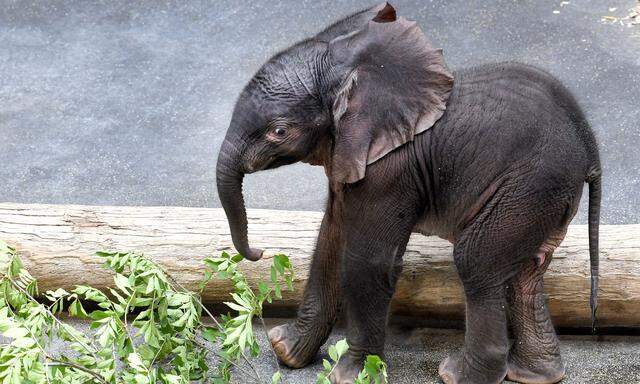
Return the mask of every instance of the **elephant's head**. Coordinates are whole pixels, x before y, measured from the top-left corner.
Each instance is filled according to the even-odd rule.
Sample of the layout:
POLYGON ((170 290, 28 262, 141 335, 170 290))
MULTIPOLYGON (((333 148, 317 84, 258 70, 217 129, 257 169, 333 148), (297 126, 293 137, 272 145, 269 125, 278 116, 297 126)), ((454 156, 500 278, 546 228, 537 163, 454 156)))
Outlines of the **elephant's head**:
POLYGON ((393 7, 386 3, 343 19, 312 38, 301 42, 271 58, 255 75, 243 90, 236 104, 228 131, 220 151, 217 166, 217 185, 221 203, 227 215, 234 245, 241 254, 251 260, 259 260, 262 250, 249 247, 247 236, 247 220, 242 191, 242 181, 244 174, 302 161, 324 166, 330 180, 339 183, 353 183, 365 177, 366 167, 430 127, 442 116, 454 80, 445 65, 441 51, 433 48, 416 24, 397 17, 393 7))

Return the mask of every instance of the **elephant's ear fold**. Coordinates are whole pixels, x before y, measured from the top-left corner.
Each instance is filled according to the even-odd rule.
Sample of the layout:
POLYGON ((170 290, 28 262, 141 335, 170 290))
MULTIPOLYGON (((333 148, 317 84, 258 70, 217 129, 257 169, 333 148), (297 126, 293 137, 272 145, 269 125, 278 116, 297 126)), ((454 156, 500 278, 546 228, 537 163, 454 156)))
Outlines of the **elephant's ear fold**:
POLYGON ((362 29, 334 39, 329 44, 329 53, 332 65, 343 77, 334 100, 333 113, 335 128, 335 138, 332 163, 332 179, 342 183, 353 183, 363 178, 367 166, 401 145, 413 140, 414 136, 428 129, 443 115, 448 97, 453 85, 453 78, 446 66, 441 50, 434 49, 415 22, 410 22, 403 18, 395 19, 395 12, 391 6, 385 6, 376 17, 362 29))

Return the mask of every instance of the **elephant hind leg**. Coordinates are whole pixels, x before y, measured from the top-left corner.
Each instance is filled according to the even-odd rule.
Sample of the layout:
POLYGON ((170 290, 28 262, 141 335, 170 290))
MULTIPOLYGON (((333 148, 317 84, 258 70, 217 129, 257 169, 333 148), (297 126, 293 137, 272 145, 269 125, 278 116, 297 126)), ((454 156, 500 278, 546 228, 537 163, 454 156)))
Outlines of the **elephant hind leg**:
MULTIPOLYGON (((440 365, 439 374, 446 384, 499 384, 509 373, 509 359, 511 347, 508 339, 509 293, 507 288, 520 275, 525 266, 540 268, 537 264, 542 260, 545 267, 551 259, 546 250, 543 258, 539 254, 541 244, 546 244, 548 239, 553 238, 557 228, 564 228, 572 216, 572 209, 561 196, 571 197, 573 190, 566 188, 557 190, 536 188, 535 180, 528 182, 513 181, 499 189, 468 226, 458 234, 454 248, 454 260, 465 291, 467 307, 466 318, 465 344, 462 356, 448 358, 440 365)), ((521 309, 528 315, 532 315, 535 302, 543 299, 541 293, 534 295, 522 301, 521 309)), ((536 328, 532 331, 523 328, 522 334, 540 336, 544 334, 536 328)), ((553 326, 546 316, 543 323, 547 332, 553 332, 553 326)), ((531 326, 530 322, 522 322, 523 327, 531 326)), ((557 339, 551 342, 557 349, 557 339)), ((515 368, 511 373, 515 376, 515 368)))
POLYGON ((514 342, 509 353, 507 378, 511 381, 528 384, 550 384, 560 382, 566 374, 560 354, 559 342, 550 318, 549 312, 545 301, 543 287, 543 275, 549 265, 554 251, 564 237, 566 230, 560 230, 553 233, 542 245, 534 261, 526 264, 520 273, 512 279, 508 287, 507 294, 509 305, 509 320, 514 338, 514 342))

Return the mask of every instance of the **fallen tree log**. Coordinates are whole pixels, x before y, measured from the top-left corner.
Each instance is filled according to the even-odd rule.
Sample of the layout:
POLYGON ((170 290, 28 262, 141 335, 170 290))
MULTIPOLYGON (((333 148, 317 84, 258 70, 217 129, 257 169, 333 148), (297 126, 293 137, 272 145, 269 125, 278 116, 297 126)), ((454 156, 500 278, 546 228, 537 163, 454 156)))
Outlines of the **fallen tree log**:
MULTIPOLYGON (((93 252, 105 249, 126 251, 137 250, 160 263, 178 280, 187 287, 194 289, 203 275, 202 258, 233 250, 227 222, 222 209, 163 207, 106 207, 18 204, 0 203, 0 237, 17 248, 27 267, 38 280, 42 292, 59 287, 68 289, 77 284, 89 284, 98 288, 112 286, 112 275, 100 267, 101 261, 93 252)), ((393 301, 393 313, 454 322, 463 318, 464 302, 462 291, 452 260, 450 243, 437 238, 413 235, 404 258, 404 270, 393 301)), ((602 327, 640 327, 640 225, 603 225, 600 229, 600 282, 598 324, 602 327)), ((273 305, 281 309, 295 307, 300 301, 322 213, 266 210, 248 210, 249 232, 252 245, 274 253, 281 252, 289 255, 297 273, 294 293, 285 292, 283 299, 273 305)), ((583 225, 572 225, 564 242, 556 252, 545 279, 551 313, 557 326, 570 327, 589 327, 589 273, 587 228, 583 225)), ((211 283, 202 298, 206 303, 219 303, 228 299, 229 285, 223 282, 211 283)), ((251 282, 268 278, 269 259, 254 263, 244 262, 243 269, 251 282)))

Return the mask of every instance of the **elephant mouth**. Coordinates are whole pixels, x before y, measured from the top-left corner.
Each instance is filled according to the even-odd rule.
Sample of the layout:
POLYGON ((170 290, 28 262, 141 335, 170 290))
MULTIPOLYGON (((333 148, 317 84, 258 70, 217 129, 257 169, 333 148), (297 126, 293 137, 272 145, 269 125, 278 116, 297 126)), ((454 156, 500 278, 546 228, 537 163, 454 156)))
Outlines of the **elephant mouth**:
POLYGON ((267 163, 261 167, 256 167, 249 170, 245 173, 253 173, 262 170, 274 169, 283 166, 292 164, 297 162, 299 160, 295 156, 289 155, 290 156, 271 157, 267 163))

